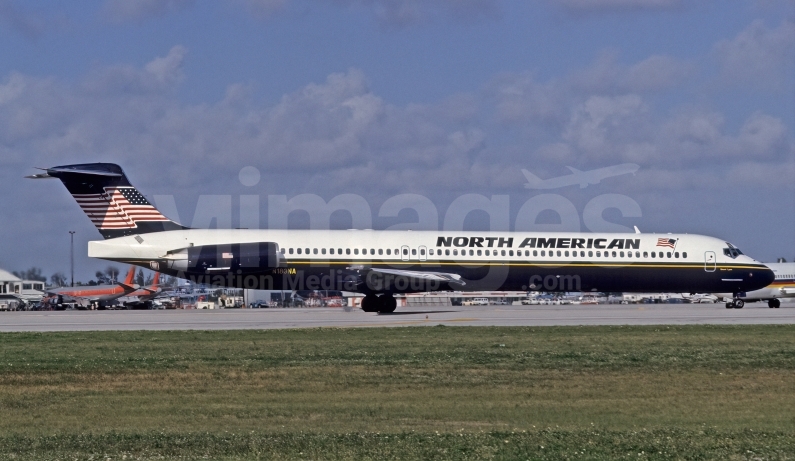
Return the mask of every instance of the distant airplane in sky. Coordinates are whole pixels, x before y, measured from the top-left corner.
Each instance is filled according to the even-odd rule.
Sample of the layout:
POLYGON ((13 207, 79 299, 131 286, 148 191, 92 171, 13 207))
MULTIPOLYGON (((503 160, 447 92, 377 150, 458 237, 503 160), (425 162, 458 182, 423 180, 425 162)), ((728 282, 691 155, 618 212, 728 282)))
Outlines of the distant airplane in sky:
POLYGON ((603 179, 630 173, 634 174, 639 169, 639 165, 631 163, 627 163, 586 171, 581 171, 570 166, 566 166, 573 174, 556 177, 544 181, 524 168, 522 171, 528 182, 524 186, 529 189, 554 189, 579 184, 581 188, 585 188, 591 184, 597 184, 603 179))

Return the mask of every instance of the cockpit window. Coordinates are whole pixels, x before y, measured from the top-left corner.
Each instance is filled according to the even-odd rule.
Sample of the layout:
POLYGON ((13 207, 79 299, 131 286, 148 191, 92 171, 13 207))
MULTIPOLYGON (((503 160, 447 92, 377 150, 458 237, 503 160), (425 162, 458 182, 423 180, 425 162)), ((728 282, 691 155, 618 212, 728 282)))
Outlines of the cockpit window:
POLYGON ((730 243, 726 241, 726 243, 728 247, 723 249, 724 255, 725 255, 734 259, 743 254, 740 250, 730 243))

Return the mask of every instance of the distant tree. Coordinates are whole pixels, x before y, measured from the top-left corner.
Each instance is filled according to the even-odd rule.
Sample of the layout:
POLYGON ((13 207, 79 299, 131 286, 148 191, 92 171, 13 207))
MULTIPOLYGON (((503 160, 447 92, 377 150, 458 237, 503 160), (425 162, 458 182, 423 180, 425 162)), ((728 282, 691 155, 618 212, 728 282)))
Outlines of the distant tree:
POLYGON ((140 286, 144 286, 145 284, 145 279, 143 271, 143 269, 139 269, 135 278, 135 283, 140 286))
POLYGON ((61 272, 57 272, 51 276, 50 279, 51 284, 54 286, 62 287, 66 285, 66 276, 61 272))
POLYGON ((154 277, 152 273, 148 273, 144 281, 144 285, 147 286, 152 284, 154 280, 154 277))
POLYGON ((106 284, 108 283, 108 279, 105 273, 101 271, 96 271, 95 276, 96 281, 95 285, 102 284, 106 284))
POLYGON ((120 272, 118 268, 114 266, 109 266, 105 269, 104 273, 107 278, 108 283, 113 283, 118 281, 118 276, 120 272))
POLYGON ((178 279, 175 277, 171 277, 165 274, 161 274, 160 283, 160 287, 164 289, 164 290, 168 289, 172 289, 176 288, 178 279))
POLYGON ((37 267, 32 267, 25 271, 14 271, 13 274, 19 278, 25 280, 32 280, 46 282, 47 280, 46 276, 42 275, 42 270, 37 267))

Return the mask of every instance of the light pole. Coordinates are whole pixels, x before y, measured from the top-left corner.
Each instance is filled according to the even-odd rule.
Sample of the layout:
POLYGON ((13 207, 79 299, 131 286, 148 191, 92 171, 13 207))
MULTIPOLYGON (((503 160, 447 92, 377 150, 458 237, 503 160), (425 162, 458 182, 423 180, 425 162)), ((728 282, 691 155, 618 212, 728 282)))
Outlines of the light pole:
POLYGON ((74 237, 75 231, 69 231, 70 237, 70 258, 71 280, 71 287, 74 287, 74 253, 73 249, 74 245, 74 237))

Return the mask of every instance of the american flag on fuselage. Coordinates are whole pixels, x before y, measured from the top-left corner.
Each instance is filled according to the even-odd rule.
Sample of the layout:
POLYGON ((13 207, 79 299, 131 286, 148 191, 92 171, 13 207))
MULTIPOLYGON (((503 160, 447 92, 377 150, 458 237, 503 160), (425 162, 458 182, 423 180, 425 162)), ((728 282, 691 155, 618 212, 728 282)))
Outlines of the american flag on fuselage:
POLYGON ((658 238, 656 247, 668 247, 673 249, 676 245, 677 239, 665 238, 658 238))
POLYGON ((103 193, 93 194, 74 194, 74 198, 98 229, 129 229, 137 227, 137 222, 148 221, 168 221, 168 219, 164 216, 153 206, 134 187, 105 187, 103 193))

